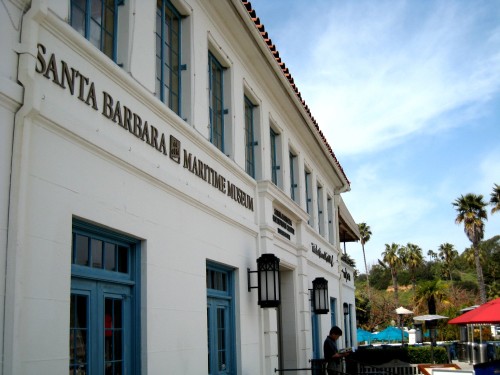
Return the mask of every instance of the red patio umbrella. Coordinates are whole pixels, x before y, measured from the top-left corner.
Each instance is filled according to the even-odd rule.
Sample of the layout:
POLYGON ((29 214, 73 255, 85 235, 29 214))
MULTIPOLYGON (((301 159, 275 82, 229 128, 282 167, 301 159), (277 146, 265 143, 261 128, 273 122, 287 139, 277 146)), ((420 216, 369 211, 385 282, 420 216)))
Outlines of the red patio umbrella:
POLYGON ((500 298, 497 298, 486 303, 455 318, 447 322, 450 324, 489 324, 500 323, 500 298))

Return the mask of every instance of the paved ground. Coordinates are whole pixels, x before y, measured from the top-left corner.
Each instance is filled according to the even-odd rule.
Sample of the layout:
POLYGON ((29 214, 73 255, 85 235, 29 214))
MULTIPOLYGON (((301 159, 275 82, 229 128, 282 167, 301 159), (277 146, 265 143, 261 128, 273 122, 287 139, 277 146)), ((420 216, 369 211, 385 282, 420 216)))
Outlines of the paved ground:
POLYGON ((452 363, 457 364, 460 368, 462 370, 470 371, 474 371, 473 364, 471 364, 468 362, 464 362, 456 360, 453 360, 452 363))

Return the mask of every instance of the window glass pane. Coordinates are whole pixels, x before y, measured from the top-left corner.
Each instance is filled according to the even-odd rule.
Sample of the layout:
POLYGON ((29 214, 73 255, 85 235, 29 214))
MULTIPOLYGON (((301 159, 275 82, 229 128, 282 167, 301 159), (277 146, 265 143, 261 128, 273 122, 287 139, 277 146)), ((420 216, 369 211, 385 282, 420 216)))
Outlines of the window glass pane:
POLYGON ((118 246, 118 272, 127 273, 128 273, 128 252, 129 248, 127 247, 122 246, 118 246))
POLYGON ((71 22, 71 26, 76 30, 83 36, 85 36, 85 0, 74 0, 71 4, 71 17, 70 15, 71 22))
POLYGON ((103 242, 99 240, 93 239, 91 241, 91 251, 92 267, 95 268, 102 268, 103 265, 102 262, 103 242))
POLYGON ((105 269, 107 270, 116 271, 116 245, 111 243, 106 242, 104 247, 105 251, 105 269))
POLYGON ((113 59, 113 55, 114 41, 113 35, 108 33, 104 33, 104 41, 102 49, 102 53, 103 51, 109 58, 113 59))
POLYGON ((100 50, 101 50, 101 26, 93 20, 91 20, 90 25, 90 31, 89 40, 94 46, 100 50))
POLYGON ((87 266, 89 265, 89 238, 86 236, 84 236, 76 234, 75 239, 75 264, 87 266))
POLYGON ((91 19, 95 21, 98 25, 102 25, 102 0, 91 0, 91 6, 90 4, 91 10, 91 19))
MULTIPOLYGON (((111 6, 107 6, 104 11, 105 12, 104 17, 104 22, 105 20, 103 27, 106 32, 112 35, 114 32, 114 19, 115 21, 114 6, 112 0, 111 2, 111 6)), ((110 1, 108 0, 108 4, 110 1)))

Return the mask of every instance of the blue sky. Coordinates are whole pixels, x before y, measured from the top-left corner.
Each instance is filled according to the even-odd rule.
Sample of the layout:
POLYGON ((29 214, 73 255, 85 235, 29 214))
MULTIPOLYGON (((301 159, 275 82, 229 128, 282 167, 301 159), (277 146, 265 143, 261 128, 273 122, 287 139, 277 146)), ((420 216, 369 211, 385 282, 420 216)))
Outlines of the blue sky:
MULTIPOLYGON (((437 252, 440 244, 450 242, 461 253, 470 244, 463 231, 463 227, 454 223, 456 213, 451 203, 463 193, 482 194, 488 202, 495 182, 500 185, 500 0, 351 0, 252 0, 252 5, 292 75, 303 97, 327 138, 351 182, 351 191, 342 195, 355 221, 365 222, 371 227, 372 237, 365 247, 368 266, 376 264, 387 244, 396 243, 403 245, 409 242, 419 245, 425 257, 429 248, 437 252)), ((500 213, 491 216, 489 207, 484 238, 500 234, 500 213)), ((364 273, 361 245, 357 243, 346 246, 348 253, 355 259, 359 270, 364 273)))

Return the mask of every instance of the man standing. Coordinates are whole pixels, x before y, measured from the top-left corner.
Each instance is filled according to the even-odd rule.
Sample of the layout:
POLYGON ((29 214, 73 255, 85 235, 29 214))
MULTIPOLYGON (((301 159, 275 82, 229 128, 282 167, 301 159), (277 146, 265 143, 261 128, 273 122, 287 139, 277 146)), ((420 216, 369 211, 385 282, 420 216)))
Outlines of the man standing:
POLYGON ((339 337, 342 336, 342 331, 337 325, 331 328, 329 335, 326 338, 324 342, 324 357, 327 364, 327 371, 328 375, 338 375, 342 373, 341 358, 347 356, 349 353, 339 353, 336 342, 339 337))

